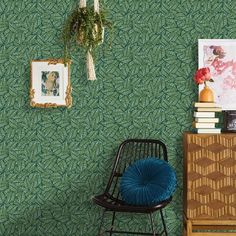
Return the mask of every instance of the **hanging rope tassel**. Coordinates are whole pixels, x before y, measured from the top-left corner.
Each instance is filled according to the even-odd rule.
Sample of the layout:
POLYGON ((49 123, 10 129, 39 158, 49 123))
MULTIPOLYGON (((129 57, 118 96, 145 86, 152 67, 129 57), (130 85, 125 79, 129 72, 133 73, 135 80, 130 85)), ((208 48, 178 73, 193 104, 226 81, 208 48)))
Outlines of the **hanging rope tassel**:
MULTIPOLYGON (((90 81, 96 80, 96 75, 94 62, 91 52, 91 50, 88 50, 86 58, 87 74, 88 80, 92 80, 90 81)), ((99 0, 94 0, 94 12, 100 13, 99 12, 99 0)), ((86 7, 86 0, 80 0, 80 2, 79 7, 82 8, 86 7)), ((95 24, 95 31, 97 31, 96 27, 97 27, 95 24)))
POLYGON ((95 67, 94 62, 90 49, 87 53, 86 63, 87 65, 87 74, 88 80, 92 80, 90 81, 96 80, 96 78, 95 67))
MULTIPOLYGON (((87 74, 88 80, 92 80, 90 81, 96 80, 96 75, 94 62, 90 49, 87 53, 87 74)), ((99 0, 94 0, 94 12, 95 12, 99 13, 99 0)), ((96 27, 98 26, 96 24, 95 26, 95 31, 97 31, 96 27)))

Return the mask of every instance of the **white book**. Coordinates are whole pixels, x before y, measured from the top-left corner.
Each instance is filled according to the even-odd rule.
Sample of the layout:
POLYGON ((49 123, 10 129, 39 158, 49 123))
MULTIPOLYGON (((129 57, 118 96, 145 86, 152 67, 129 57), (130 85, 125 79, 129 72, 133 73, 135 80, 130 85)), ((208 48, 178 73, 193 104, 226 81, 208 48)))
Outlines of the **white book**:
POLYGON ((219 105, 215 103, 200 102, 195 102, 194 105, 194 107, 207 107, 205 108, 210 107, 219 107, 219 105))
POLYGON ((201 123, 193 122, 192 126, 194 127, 192 128, 215 128, 215 123, 201 123))
POLYGON ((212 133, 221 133, 221 129, 219 128, 213 128, 211 129, 207 128, 203 129, 205 128, 199 128, 198 130, 197 128, 197 133, 201 134, 212 133))
POLYGON ((215 112, 197 112, 195 110, 194 114, 194 117, 201 117, 210 118, 214 118, 215 116, 215 112))
POLYGON ((221 112, 222 110, 222 108, 220 107, 207 107, 209 108, 203 107, 199 107, 201 108, 197 108, 197 111, 202 112, 200 111, 209 112, 221 112))
POLYGON ((197 118, 196 116, 195 120, 196 122, 201 123, 219 123, 219 118, 197 118))

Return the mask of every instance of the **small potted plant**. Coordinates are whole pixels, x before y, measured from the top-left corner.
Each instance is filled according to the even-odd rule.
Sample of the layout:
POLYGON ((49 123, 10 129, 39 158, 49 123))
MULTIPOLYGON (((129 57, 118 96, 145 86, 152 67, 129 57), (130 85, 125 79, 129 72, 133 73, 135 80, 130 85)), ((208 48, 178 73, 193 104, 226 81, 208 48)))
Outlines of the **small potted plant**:
POLYGON ((207 67, 203 68, 201 68, 196 71, 194 78, 195 83, 199 85, 200 84, 204 84, 204 88, 201 91, 199 97, 199 102, 214 102, 214 94, 212 90, 207 86, 207 82, 214 82, 214 81, 211 77, 210 69, 207 67))
POLYGON ((107 20, 104 10, 99 9, 99 0, 94 0, 94 6, 90 7, 86 5, 86 0, 80 0, 80 4, 74 10, 67 20, 63 31, 64 49, 64 58, 65 62, 70 58, 70 54, 74 47, 79 47, 84 48, 87 54, 87 62, 88 80, 95 80, 96 78, 94 66, 93 57, 94 50, 97 46, 103 42, 104 32, 104 27, 108 27, 110 29, 112 25, 110 21, 107 20))

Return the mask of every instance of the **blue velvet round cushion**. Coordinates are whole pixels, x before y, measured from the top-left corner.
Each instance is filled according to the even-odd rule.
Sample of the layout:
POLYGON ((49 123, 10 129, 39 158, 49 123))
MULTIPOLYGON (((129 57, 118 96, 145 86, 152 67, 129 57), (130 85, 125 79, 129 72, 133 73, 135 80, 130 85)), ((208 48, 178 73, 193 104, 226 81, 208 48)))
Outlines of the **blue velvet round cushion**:
POLYGON ((166 161, 154 158, 145 158, 147 159, 142 159, 135 162, 126 169, 121 179, 121 185, 120 187, 122 199, 127 203, 133 205, 138 205, 149 206, 154 205, 171 197, 176 187, 176 175, 174 170, 166 161))

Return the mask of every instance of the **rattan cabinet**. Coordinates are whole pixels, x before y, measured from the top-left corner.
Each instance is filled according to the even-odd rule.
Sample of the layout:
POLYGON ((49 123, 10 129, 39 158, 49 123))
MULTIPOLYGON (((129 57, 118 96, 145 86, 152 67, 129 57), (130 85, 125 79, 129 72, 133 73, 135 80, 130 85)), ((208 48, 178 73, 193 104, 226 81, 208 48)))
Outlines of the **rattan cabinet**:
POLYGON ((184 137, 184 195, 184 231, 183 235, 188 236, 211 236, 215 235, 226 236, 232 235, 236 236, 236 152, 236 134, 232 133, 212 134, 196 134, 185 132, 184 137))

